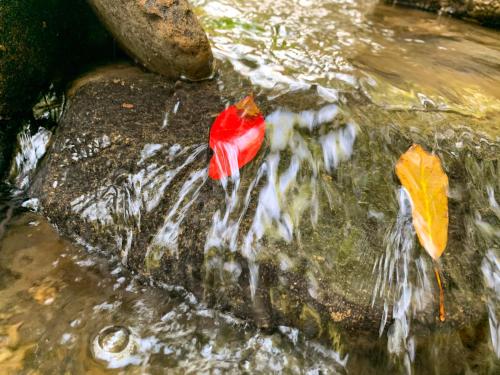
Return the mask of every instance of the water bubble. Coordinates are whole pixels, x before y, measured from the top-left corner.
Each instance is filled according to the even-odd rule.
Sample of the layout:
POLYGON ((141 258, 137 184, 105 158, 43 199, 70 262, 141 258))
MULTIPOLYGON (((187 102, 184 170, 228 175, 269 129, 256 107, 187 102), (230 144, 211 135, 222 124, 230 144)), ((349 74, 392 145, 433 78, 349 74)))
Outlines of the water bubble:
POLYGON ((97 342, 100 350, 105 351, 109 353, 119 353, 124 351, 129 346, 130 342, 130 332, 128 328, 120 326, 111 326, 113 327, 108 327, 102 330, 97 337, 97 342))
POLYGON ((132 364, 137 365, 142 362, 142 357, 133 354, 136 350, 135 338, 131 331, 127 327, 121 326, 109 326, 102 329, 93 341, 92 352, 94 358, 107 362, 107 368, 120 368, 132 364))

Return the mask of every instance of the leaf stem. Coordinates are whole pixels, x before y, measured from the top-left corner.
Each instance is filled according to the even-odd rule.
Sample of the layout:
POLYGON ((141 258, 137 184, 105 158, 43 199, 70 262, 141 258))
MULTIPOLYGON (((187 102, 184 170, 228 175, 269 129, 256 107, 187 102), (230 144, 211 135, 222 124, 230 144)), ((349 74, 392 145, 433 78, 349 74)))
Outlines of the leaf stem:
POLYGON ((444 292, 441 281, 439 271, 437 266, 435 266, 434 269, 435 274, 439 289, 440 293, 440 299, 439 314, 439 318, 441 322, 445 322, 445 317, 444 298, 444 292))

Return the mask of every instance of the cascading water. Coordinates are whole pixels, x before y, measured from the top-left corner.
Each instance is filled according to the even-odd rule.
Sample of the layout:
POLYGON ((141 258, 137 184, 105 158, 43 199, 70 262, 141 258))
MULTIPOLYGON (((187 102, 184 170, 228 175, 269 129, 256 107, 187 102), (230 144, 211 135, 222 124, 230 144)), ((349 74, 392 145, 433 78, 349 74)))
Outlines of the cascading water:
MULTIPOLYGON (((250 274, 249 284, 252 300, 255 296, 259 275, 258 257, 261 241, 265 235, 291 243, 295 239, 300 245, 300 227, 303 213, 310 209, 310 219, 313 226, 317 222, 319 213, 319 190, 322 185, 319 176, 319 171, 333 172, 340 162, 347 160, 351 157, 356 136, 356 125, 350 123, 341 128, 327 129, 339 113, 336 105, 328 105, 318 111, 306 111, 299 113, 278 110, 267 116, 266 120, 270 152, 265 158, 245 192, 243 203, 239 204, 240 175, 237 166, 237 150, 225 153, 233 157, 231 164, 233 172, 230 189, 228 189, 228 180, 223 178, 222 183, 225 193, 225 212, 216 211, 212 220, 212 226, 208 233, 204 251, 226 248, 233 252, 238 249, 247 261, 250 274), (253 190, 259 188, 252 224, 246 233, 240 233, 240 225, 249 208, 253 190), (317 140, 306 137, 303 132, 311 132, 320 128, 326 133, 317 140), (318 159, 313 153, 319 147, 323 159, 318 159), (288 165, 283 167, 282 155, 287 155, 288 165), (260 187, 260 182, 266 176, 264 184, 260 187)), ((217 260, 211 263, 221 266, 217 260)))
POLYGON ((28 123, 19 134, 18 139, 19 149, 14 159, 13 170, 10 172, 14 179, 14 184, 18 189, 23 190, 29 187, 32 176, 38 164, 38 161, 44 156, 51 138, 52 132, 43 127, 39 127, 36 133, 32 135, 30 126, 28 123))
POLYGON ((376 276, 376 282, 373 290, 372 307, 377 299, 383 299, 384 311, 380 325, 379 333, 382 337, 390 317, 390 323, 387 333, 387 351, 398 358, 402 358, 407 374, 412 374, 412 363, 415 359, 415 339, 412 334, 411 328, 412 318, 425 309, 433 299, 425 258, 421 255, 417 257, 415 245, 415 233, 412 222, 411 203, 409 196, 404 188, 400 188, 398 192, 399 212, 395 223, 386 236, 386 253, 375 262, 373 271, 376 276))
MULTIPOLYGON (((489 317, 489 323, 491 343, 495 355, 500 359, 500 252, 497 245, 500 238, 500 228, 477 219, 476 223, 484 234, 492 241, 492 247, 488 249, 482 261, 481 266, 485 288, 486 300, 486 304, 489 317)), ((490 208, 498 220, 500 220, 500 208, 495 198, 494 190, 492 186, 487 186, 487 192, 490 208)))
POLYGON ((497 358, 500 358, 500 314, 499 310, 500 300, 500 260, 498 254, 498 250, 490 249, 483 260, 481 268, 483 273, 484 281, 487 291, 487 296, 486 301, 489 317, 489 322, 491 341, 494 353, 496 354, 497 358))
POLYGON ((158 231, 150 244, 146 253, 147 268, 152 267, 160 261, 166 250, 170 251, 172 255, 178 257, 177 238, 178 240, 180 225, 183 221, 189 208, 192 206, 198 196, 200 191, 207 179, 207 170, 203 169, 191 173, 179 192, 178 198, 166 216, 164 223, 158 231))
MULTIPOLYGON (((127 264, 128 254, 133 238, 134 231, 141 228, 141 216, 155 210, 163 196, 164 192, 178 174, 194 162, 206 149, 206 145, 198 145, 183 148, 177 144, 171 145, 147 144, 142 151, 137 165, 141 168, 137 173, 116 176, 101 187, 95 192, 83 195, 71 201, 71 209, 90 222, 111 228, 122 255, 122 263, 127 264), (151 157, 161 152, 170 163, 179 162, 176 166, 169 168, 169 164, 161 165, 149 161, 151 157)), ((207 177, 206 169, 191 173, 165 220, 164 224, 159 230, 148 248, 146 258, 149 266, 156 264, 167 248, 175 253, 178 227, 207 177), (184 203, 185 198, 190 196, 189 202, 184 203), (201 184, 195 185, 201 179, 201 184)))

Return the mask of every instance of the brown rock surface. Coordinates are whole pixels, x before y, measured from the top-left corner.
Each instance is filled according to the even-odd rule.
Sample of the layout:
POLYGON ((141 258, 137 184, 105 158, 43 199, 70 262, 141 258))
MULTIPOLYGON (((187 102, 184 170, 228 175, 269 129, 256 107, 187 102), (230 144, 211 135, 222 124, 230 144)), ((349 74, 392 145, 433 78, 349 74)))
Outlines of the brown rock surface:
POLYGON ((111 2, 106 0, 90 0, 90 3, 100 18, 124 49, 148 69, 173 79, 183 76, 191 80, 199 80, 211 76, 213 59, 209 42, 207 37, 191 8, 187 0, 119 0, 111 2))

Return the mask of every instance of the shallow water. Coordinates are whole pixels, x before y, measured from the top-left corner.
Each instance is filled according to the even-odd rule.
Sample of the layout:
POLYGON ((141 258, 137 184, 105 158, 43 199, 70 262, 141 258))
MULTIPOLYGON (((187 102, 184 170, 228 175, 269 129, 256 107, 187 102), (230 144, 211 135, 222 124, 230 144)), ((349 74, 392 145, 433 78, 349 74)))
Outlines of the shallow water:
MULTIPOLYGON (((259 261, 276 255, 262 244, 264 240, 286 243, 278 258, 283 271, 297 265, 296 253, 308 259, 308 292, 313 299, 321 296, 317 274, 324 276, 331 289, 361 288, 368 299, 357 302, 383 306, 378 343, 349 342, 356 334, 342 332, 331 345, 306 338, 298 329, 281 326, 274 332, 263 332, 231 315, 213 310, 178 286, 162 285, 155 289, 124 269, 135 228, 140 228, 141 215, 156 209, 162 196, 180 171, 199 163, 207 146, 147 144, 137 157, 138 173, 127 174, 121 186, 103 183, 102 189, 74 200, 71 209, 84 219, 117 230, 121 255, 109 260, 109 251, 72 245, 59 237, 43 218, 18 206, 37 210, 37 200, 25 200, 21 190, 29 186, 37 160, 44 154, 52 133, 44 128, 26 129, 19 137, 20 147, 10 181, 16 188, 3 191, 0 262, 0 367, 7 373, 307 373, 419 373, 495 373, 500 367, 500 286, 498 153, 500 110, 500 40, 498 32, 427 13, 380 5, 374 1, 244 0, 193 1, 211 39, 220 70, 216 80, 227 91, 241 91, 241 76, 250 80, 253 92, 285 107, 267 114, 267 151, 251 181, 224 180, 225 205, 214 212, 205 245, 213 266, 238 279, 242 265, 226 261, 213 249, 240 251, 248 263, 252 298, 258 286, 259 261), (371 157, 391 171, 401 142, 411 139, 431 144, 448 168, 462 162, 461 175, 452 176, 451 201, 463 216, 452 217, 450 237, 455 249, 474 244, 464 255, 474 260, 475 273, 469 293, 476 293, 478 309, 485 317, 464 328, 422 329, 415 320, 425 313, 435 315, 435 289, 430 259, 418 249, 410 220, 408 199, 395 181, 383 181, 386 171, 371 169, 371 157), (378 234, 380 254, 371 254, 356 221, 365 214, 387 232, 378 234), (337 280, 335 267, 348 266, 351 257, 365 257, 366 279, 358 280, 355 274, 337 280), (257 199, 253 220, 244 233, 240 226, 253 194, 257 199), (459 218, 470 233, 456 233, 459 218), (331 255, 328 244, 339 242, 339 251, 331 255), (327 229, 338 224, 342 236, 327 229)), ((155 268, 164 253, 176 255, 179 229, 207 178, 204 166, 186 177, 161 226, 147 248, 147 268, 155 268)), ((86 145, 68 139, 75 162, 110 146, 106 135, 86 145)), ((462 255, 449 250, 444 265, 459 261, 462 255)), ((452 276, 461 282, 472 274, 458 268, 452 276)), ((183 104, 177 103, 169 115, 174 116, 183 104)), ((168 113, 161 127, 169 127, 168 113)))
POLYGON ((259 332, 230 315, 208 309, 191 294, 178 287, 163 285, 161 291, 142 284, 132 275, 125 270, 117 259, 109 260, 74 246, 58 237, 48 223, 35 214, 18 210, 5 229, 0 256, 1 271, 0 288, 0 314, 1 318, 0 365, 4 373, 72 374, 119 373, 125 368, 132 374, 155 373, 230 373, 250 371, 265 373, 280 371, 291 373, 337 371, 342 374, 346 359, 322 345, 304 340, 297 330, 287 327, 280 327, 280 332, 271 335, 259 332))
POLYGON ((214 46, 215 56, 222 60, 229 61, 238 72, 247 77, 260 89, 271 89, 274 95, 290 91, 303 90, 315 85, 318 95, 329 101, 336 101, 344 93, 362 92, 370 102, 387 109, 401 109, 449 111, 476 117, 492 116, 497 119, 500 112, 500 44, 497 32, 455 20, 423 12, 382 5, 373 0, 339 0, 335 1, 283 0, 246 1, 230 0, 205 1, 198 0, 199 13, 214 46))

